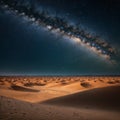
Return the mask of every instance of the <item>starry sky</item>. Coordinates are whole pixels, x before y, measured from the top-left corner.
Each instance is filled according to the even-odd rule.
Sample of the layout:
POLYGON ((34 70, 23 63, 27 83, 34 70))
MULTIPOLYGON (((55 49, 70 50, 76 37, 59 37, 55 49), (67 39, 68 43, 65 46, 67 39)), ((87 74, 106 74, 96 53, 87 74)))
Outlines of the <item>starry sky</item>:
MULTIPOLYGON (((73 23, 81 26, 87 31, 95 35, 97 35, 104 39, 111 44, 117 49, 116 64, 112 65, 108 64, 107 61, 103 60, 99 57, 93 54, 87 50, 83 47, 80 47, 59 35, 54 34, 46 30, 40 26, 37 26, 27 21, 22 18, 0 8, 0 75, 104 75, 108 74, 112 75, 116 75, 116 74, 120 75, 120 49, 119 51, 120 45, 120 22, 119 24, 120 18, 120 4, 119 0, 60 0, 36 0, 40 3, 40 7, 45 10, 50 12, 51 14, 55 14, 64 18, 73 23)), ((30 0, 33 2, 35 1, 30 0)))

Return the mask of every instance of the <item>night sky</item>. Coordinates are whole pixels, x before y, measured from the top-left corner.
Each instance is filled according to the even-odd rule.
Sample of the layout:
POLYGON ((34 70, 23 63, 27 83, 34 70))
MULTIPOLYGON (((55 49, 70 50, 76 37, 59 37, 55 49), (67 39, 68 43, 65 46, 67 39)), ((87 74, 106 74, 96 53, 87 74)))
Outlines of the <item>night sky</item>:
MULTIPOLYGON (((97 35, 104 39, 112 45, 117 49, 117 54, 115 59, 116 63, 112 65, 108 63, 104 60, 90 52, 85 47, 80 47, 69 40, 64 38, 60 35, 54 34, 46 30, 40 26, 37 26, 25 20, 20 16, 16 16, 10 12, 0 9, 0 75, 107 75, 105 74, 116 75, 116 74, 120 75, 120 16, 120 4, 119 0, 43 0, 38 0, 40 4, 40 8, 50 12, 50 14, 55 14, 71 22, 71 23, 80 25, 84 29, 92 34, 97 35)), ((32 3, 37 1, 31 0, 32 3)))

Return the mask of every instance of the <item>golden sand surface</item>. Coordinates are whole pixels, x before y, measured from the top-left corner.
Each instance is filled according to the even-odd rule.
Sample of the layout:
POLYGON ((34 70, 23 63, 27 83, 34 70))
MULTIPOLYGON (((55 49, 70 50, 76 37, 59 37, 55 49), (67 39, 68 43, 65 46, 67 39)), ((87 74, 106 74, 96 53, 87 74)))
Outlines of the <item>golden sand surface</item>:
POLYGON ((120 81, 120 77, 118 76, 97 76, 63 77, 21 77, 15 76, 17 77, 0 77, 0 120, 17 120, 21 119, 26 120, 65 120, 67 119, 74 120, 119 120, 120 116, 120 81))

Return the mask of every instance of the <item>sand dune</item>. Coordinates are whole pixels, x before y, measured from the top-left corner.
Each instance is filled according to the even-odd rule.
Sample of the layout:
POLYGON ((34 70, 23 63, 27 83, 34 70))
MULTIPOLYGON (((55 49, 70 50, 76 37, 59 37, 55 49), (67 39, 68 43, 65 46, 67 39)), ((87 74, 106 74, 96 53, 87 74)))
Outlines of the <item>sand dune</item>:
POLYGON ((120 77, 104 77, 100 76, 102 77, 0 77, 0 120, 55 120, 68 120, 66 119, 73 120, 119 120, 120 116, 120 94, 119 96, 120 90, 120 77))
POLYGON ((39 90, 32 89, 23 87, 21 86, 15 85, 11 85, 11 89, 19 91, 28 92, 39 92, 39 90))
POLYGON ((49 100, 42 102, 46 104, 47 104, 67 106, 72 107, 93 109, 94 107, 94 109, 115 110, 119 110, 120 112, 120 86, 110 86, 112 87, 98 88, 90 90, 77 93, 70 95, 65 96, 56 98, 49 100))
POLYGON ((79 108, 79 109, 60 106, 56 106, 39 104, 25 102, 1 96, 0 99, 0 120, 68 120, 66 119, 71 120, 119 120, 120 114, 119 116, 119 112, 104 111, 91 109, 87 109, 79 108))

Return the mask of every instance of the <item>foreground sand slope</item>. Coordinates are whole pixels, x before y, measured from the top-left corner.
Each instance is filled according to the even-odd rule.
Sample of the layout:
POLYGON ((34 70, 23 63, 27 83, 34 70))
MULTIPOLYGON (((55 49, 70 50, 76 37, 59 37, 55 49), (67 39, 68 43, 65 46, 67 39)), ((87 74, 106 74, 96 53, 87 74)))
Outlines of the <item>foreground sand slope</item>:
POLYGON ((25 102, 1 96, 0 99, 0 120, 119 120, 120 114, 119 116, 119 112, 115 112, 99 110, 88 109, 78 108, 80 109, 74 108, 53 106, 49 105, 44 105, 40 104, 30 103, 25 102))
POLYGON ((115 110, 120 112, 120 85, 115 85, 117 86, 112 86, 101 88, 97 88, 90 90, 85 91, 73 94, 61 97, 56 98, 49 100, 42 102, 46 104, 47 104, 63 106, 69 107, 80 108, 94 109, 111 110, 115 110))

